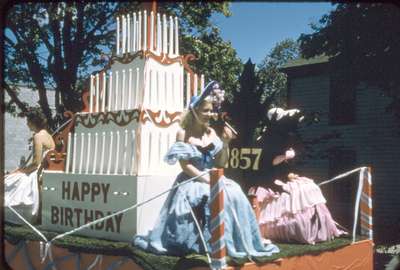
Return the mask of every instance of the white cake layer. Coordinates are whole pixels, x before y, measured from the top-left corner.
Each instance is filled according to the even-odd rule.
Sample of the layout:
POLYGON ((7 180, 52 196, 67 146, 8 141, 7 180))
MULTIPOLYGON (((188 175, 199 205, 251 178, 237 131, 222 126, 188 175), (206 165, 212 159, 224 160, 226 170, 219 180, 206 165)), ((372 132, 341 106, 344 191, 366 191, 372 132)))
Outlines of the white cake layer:
POLYGON ((71 143, 68 147, 66 173, 120 175, 175 175, 179 169, 179 165, 172 166, 165 163, 163 159, 169 148, 175 141, 177 131, 179 128, 179 123, 175 122, 166 127, 162 127, 157 124, 158 120, 166 122, 166 118, 160 115, 160 119, 148 120, 144 123, 138 123, 139 111, 121 111, 117 113, 77 115, 75 131, 71 136, 71 143))
POLYGON ((184 83, 183 76, 184 72, 183 65, 179 62, 175 62, 171 64, 162 64, 150 57, 147 60, 137 57, 129 63, 125 64, 115 61, 112 65, 110 70, 105 73, 100 73, 91 77, 89 101, 89 112, 95 112, 116 111, 145 108, 154 111, 165 110, 170 112, 183 111, 187 100, 184 101, 184 83))

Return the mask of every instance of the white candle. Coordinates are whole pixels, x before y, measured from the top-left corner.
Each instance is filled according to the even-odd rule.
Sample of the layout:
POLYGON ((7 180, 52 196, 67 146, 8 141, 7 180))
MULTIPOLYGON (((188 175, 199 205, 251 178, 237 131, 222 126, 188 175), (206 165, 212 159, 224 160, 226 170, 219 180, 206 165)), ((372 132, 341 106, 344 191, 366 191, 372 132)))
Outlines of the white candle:
POLYGON ((103 131, 102 134, 102 145, 101 156, 99 172, 101 174, 105 173, 104 172, 104 164, 105 148, 106 142, 105 140, 106 136, 106 132, 103 131))
POLYGON ((95 93, 96 97, 96 107, 95 112, 98 112, 99 110, 99 73, 97 73, 96 76, 96 89, 95 93))
POLYGON ((204 89, 204 85, 205 79, 204 74, 201 75, 200 87, 200 91, 202 91, 204 89))
POLYGON ((179 18, 175 17, 175 39, 174 37, 175 43, 175 53, 173 54, 178 55, 179 55, 179 42, 178 27, 179 27, 178 23, 178 19, 179 18))
POLYGON ((188 108, 189 106, 191 97, 190 88, 191 81, 190 80, 190 73, 186 73, 187 78, 186 87, 186 104, 187 102, 186 107, 188 108))
POLYGON ((95 174, 96 172, 97 160, 98 144, 98 134, 96 131, 95 136, 94 148, 94 152, 93 163, 92 161, 93 167, 92 174, 95 174))
POLYGON ((126 98, 125 100, 126 92, 126 72, 124 68, 122 71, 122 82, 121 99, 121 109, 123 110, 127 109, 125 108, 126 98))
POLYGON ((125 16, 122 16, 122 53, 125 54, 126 52, 126 20, 125 16))
POLYGON ((101 101, 102 106, 101 111, 104 112, 105 110, 106 90, 106 75, 105 71, 102 73, 103 77, 103 81, 102 90, 101 100, 102 102, 101 101))
POLYGON ((120 142, 120 135, 119 131, 116 131, 117 138, 116 145, 116 154, 115 167, 114 174, 118 174, 119 162, 119 158, 120 142))
POLYGON ((82 172, 83 163, 84 149, 84 138, 85 135, 82 131, 81 136, 81 141, 80 148, 81 146, 80 157, 79 172, 80 175, 82 172))
POLYGON ((122 174, 126 174, 127 157, 128 143, 128 131, 126 128, 124 135, 124 146, 123 163, 123 170, 122 174))
POLYGON ((162 25, 163 29, 163 33, 162 42, 163 43, 162 48, 162 53, 165 54, 167 53, 167 25, 166 16, 167 15, 163 14, 163 22, 162 20, 163 27, 162 25))
POLYGON ((126 30, 127 34, 127 52, 130 53, 131 51, 131 37, 130 24, 131 26, 130 20, 130 16, 131 15, 127 14, 127 32, 126 30))
POLYGON ((198 95, 197 96, 199 95, 198 90, 198 75, 196 74, 194 74, 194 95, 198 95))
POLYGON ((72 167, 72 173, 75 173, 76 163, 76 151, 77 139, 77 135, 78 134, 74 133, 73 149, 72 167))
POLYGON ((128 108, 126 109, 132 109, 132 93, 133 89, 132 88, 132 70, 133 69, 129 68, 129 72, 128 87, 128 108))
POLYGON ((92 75, 90 75, 90 94, 89 98, 90 96, 89 105, 89 112, 92 113, 93 111, 93 103, 94 87, 94 76, 92 75))
POLYGON ((158 54, 160 54, 162 49, 162 33, 161 22, 161 18, 159 13, 157 13, 157 29, 156 27, 157 34, 156 41, 157 47, 156 49, 158 54))
POLYGON ((70 157, 71 153, 71 145, 72 143, 71 138, 71 134, 69 131, 68 136, 68 140, 67 145, 68 143, 67 150, 66 162, 65 169, 65 173, 69 173, 69 169, 71 156, 70 157))
POLYGON ((169 32, 169 51, 168 53, 170 57, 173 55, 173 43, 174 45, 173 38, 173 32, 174 34, 173 27, 174 29, 173 19, 171 15, 169 18, 170 23, 169 32))
POLYGON ((147 12, 148 11, 144 10, 143 15, 143 50, 146 51, 147 49, 147 12))
POLYGON ((136 163, 136 157, 135 159, 136 153, 136 145, 135 130, 132 130, 131 133, 131 146, 132 150, 131 157, 131 175, 134 175, 135 171, 136 163))
POLYGON ((107 169, 107 173, 108 175, 110 174, 112 161, 113 154, 112 150, 113 146, 113 133, 114 132, 110 131, 110 138, 109 147, 110 145, 109 150, 109 157, 107 169))
POLYGON ((141 99, 139 102, 140 95, 141 95, 139 87, 139 79, 140 81, 139 72, 139 68, 136 68, 136 76, 135 81, 136 79, 135 95, 135 106, 136 104, 135 108, 139 108, 139 105, 141 101, 142 103, 141 99))
POLYGON ((88 174, 89 170, 89 165, 91 161, 90 159, 91 153, 91 134, 92 133, 88 132, 88 145, 87 149, 86 166, 85 173, 88 174))
POLYGON ((109 83, 108 100, 108 111, 112 111, 112 99, 113 87, 112 89, 113 84, 112 75, 112 71, 110 71, 109 74, 109 83))
POLYGON ((141 12, 138 12, 138 30, 137 28, 138 32, 138 50, 139 52, 142 48, 142 17, 141 12))
POLYGON ((151 11, 150 16, 150 51, 154 51, 154 13, 155 12, 151 11))
POLYGON ((116 55, 119 55, 120 53, 120 21, 119 17, 116 18, 117 22, 116 38, 116 55))
POLYGON ((133 23, 132 21, 133 27, 133 35, 132 33, 133 39, 132 43, 133 47, 133 52, 136 52, 137 50, 137 23, 136 12, 134 12, 133 15, 133 23))
POLYGON ((115 71, 115 105, 114 110, 119 110, 118 106, 119 92, 119 72, 117 71, 115 71))

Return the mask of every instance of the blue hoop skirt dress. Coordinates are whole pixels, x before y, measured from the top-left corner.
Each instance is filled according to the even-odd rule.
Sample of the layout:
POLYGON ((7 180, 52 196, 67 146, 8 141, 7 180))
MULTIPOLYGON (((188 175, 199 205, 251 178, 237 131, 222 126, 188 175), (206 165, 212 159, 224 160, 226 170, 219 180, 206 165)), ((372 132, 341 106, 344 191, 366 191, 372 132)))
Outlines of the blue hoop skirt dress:
MULTIPOLYGON (((196 212, 208 250, 211 250, 209 241, 211 237, 209 228, 210 224, 209 196, 210 190, 209 184, 194 180, 178 187, 170 192, 153 229, 147 236, 135 236, 133 240, 134 245, 157 254, 163 254, 181 256, 191 253, 204 253, 204 247, 199 237, 199 233, 190 210, 196 212)), ((237 258, 267 256, 279 252, 278 247, 272 244, 264 246, 254 212, 246 196, 239 185, 232 180, 224 177, 225 215, 225 243, 228 255, 237 258)), ((212 150, 201 151, 195 146, 187 143, 177 142, 170 148, 164 159, 168 164, 174 164, 179 160, 189 160, 198 169, 202 171, 212 168, 215 155, 222 149, 222 141, 218 138, 214 140, 212 150)), ((191 178, 183 172, 178 175, 174 185, 191 178)))

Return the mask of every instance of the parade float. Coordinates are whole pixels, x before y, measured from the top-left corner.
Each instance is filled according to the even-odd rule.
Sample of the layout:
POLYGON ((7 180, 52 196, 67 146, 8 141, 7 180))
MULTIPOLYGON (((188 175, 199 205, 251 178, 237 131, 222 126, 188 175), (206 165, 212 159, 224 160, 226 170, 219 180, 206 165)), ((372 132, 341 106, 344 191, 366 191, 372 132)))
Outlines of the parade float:
MULTIPOLYGON (((353 235, 314 245, 280 244, 281 253, 254 261, 237 261, 226 256, 224 246, 213 245, 209 259, 205 255, 195 254, 184 258, 156 255, 139 250, 130 244, 134 235, 147 233, 153 226, 180 169, 178 165, 172 166, 163 162, 163 157, 174 141, 181 115, 193 96, 198 94, 204 87, 206 79, 201 75, 195 74, 187 62, 194 59, 193 55, 179 55, 178 18, 157 13, 154 2, 152 7, 138 12, 116 16, 116 49, 108 65, 102 70, 90 76, 90 86, 83 94, 83 111, 75 114, 64 113, 70 119, 54 137, 58 147, 46 155, 41 180, 41 224, 33 224, 23 221, 23 226, 5 226, 5 237, 4 244, 6 260, 11 269, 211 269, 214 261, 223 261, 227 269, 372 269, 373 246, 372 237, 371 171, 367 168, 360 168, 348 173, 359 173, 359 187, 355 208, 353 235), (357 224, 360 215, 361 236, 356 236, 357 224)), ((239 168, 241 159, 251 162, 257 162, 249 156, 263 155, 261 150, 254 151, 238 146, 230 151, 239 162, 227 162, 239 168)), ((224 209, 224 192, 212 193, 211 210, 212 219, 217 217, 224 209)), ((225 236, 223 222, 212 231, 212 242, 216 243, 225 236)), ((223 169, 211 171, 211 190, 215 191, 223 169)), ((253 201, 254 211, 258 211, 257 201, 253 201)), ((327 182, 342 178, 342 175, 327 182)))

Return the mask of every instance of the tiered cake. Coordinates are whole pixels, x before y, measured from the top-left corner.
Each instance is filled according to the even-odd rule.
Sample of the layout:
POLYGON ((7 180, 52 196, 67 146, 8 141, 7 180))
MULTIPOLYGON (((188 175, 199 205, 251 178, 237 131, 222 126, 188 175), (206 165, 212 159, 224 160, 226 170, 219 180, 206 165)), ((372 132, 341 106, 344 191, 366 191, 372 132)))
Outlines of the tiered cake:
MULTIPOLYGON (((90 90, 83 95, 84 103, 83 112, 69 115, 72 119, 68 126, 57 138, 62 148, 52 152, 46 157, 50 167, 44 171, 42 189, 42 227, 47 230, 68 231, 94 220, 144 201, 171 187, 180 170, 179 165, 169 166, 162 160, 168 149, 174 141, 179 125, 180 116, 192 96, 204 86, 204 76, 199 77, 186 65, 191 56, 182 57, 179 53, 178 19, 147 10, 136 13, 117 16, 116 43, 116 52, 106 68, 90 77, 90 90)), ((167 194, 135 209, 116 216, 79 232, 78 234, 122 241, 128 241, 136 234, 143 234, 153 227, 167 194)))

